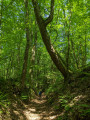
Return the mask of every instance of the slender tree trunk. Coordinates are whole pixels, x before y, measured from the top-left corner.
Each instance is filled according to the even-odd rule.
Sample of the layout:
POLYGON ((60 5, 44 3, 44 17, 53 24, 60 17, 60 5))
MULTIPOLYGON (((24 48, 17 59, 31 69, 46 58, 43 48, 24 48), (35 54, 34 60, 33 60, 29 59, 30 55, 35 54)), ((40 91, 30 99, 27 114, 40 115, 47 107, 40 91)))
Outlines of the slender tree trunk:
POLYGON ((20 52, 21 54, 20 47, 20 42, 17 46, 18 50, 17 57, 17 62, 18 66, 16 67, 18 67, 17 71, 20 71, 20 52))
MULTIPOLYGON (((37 62, 37 24, 35 20, 35 32, 34 39, 35 51, 35 62, 37 62)), ((37 70, 36 67, 34 73, 35 71, 35 80, 37 80, 37 70)))
POLYGON ((66 58, 67 69, 69 69, 69 65, 70 53, 70 34, 69 36, 70 32, 68 29, 68 46, 66 58))
POLYGON ((42 15, 41 17, 40 12, 38 4, 36 0, 32 0, 33 6, 34 6, 34 10, 36 18, 39 28, 43 41, 50 56, 56 66, 62 74, 64 77, 65 78, 67 78, 68 74, 69 76, 69 71, 68 71, 66 66, 61 59, 51 43, 50 39, 50 35, 49 37, 46 27, 52 20, 53 19, 54 7, 54 0, 51 0, 51 9, 49 17, 45 20, 43 20, 42 15))
POLYGON ((29 31, 29 27, 28 23, 29 25, 29 20, 28 7, 28 0, 24 0, 25 4, 25 18, 26 22, 25 20, 26 30, 26 41, 27 39, 26 47, 24 55, 24 60, 22 72, 21 77, 21 83, 22 91, 25 85, 25 81, 27 70, 28 56, 30 45, 30 38, 29 34, 30 35, 29 31))
MULTIPOLYGON (((63 13, 64 13, 64 19, 65 19, 64 28, 65 28, 65 36, 67 39, 66 39, 68 42, 67 42, 67 50, 66 50, 66 65, 68 70, 69 69, 69 59, 70 59, 70 19, 69 19, 69 25, 68 24, 66 19, 65 10, 63 9, 63 13), (67 26, 68 30, 66 29, 67 26), (69 26, 69 27, 68 26, 69 26)), ((70 13, 72 13, 70 12, 70 13)))
POLYGON ((84 65, 86 65, 87 56, 86 58, 87 53, 86 48, 87 50, 87 42, 86 38, 87 40, 86 34, 86 30, 85 32, 85 50, 84 61, 84 65))
POLYGON ((71 41, 71 45, 74 57, 75 61, 74 65, 76 62, 76 66, 78 69, 78 61, 75 53, 75 49, 74 44, 72 38, 71 41))
MULTIPOLYGON (((35 33, 34 36, 34 46, 32 47, 31 56, 31 61, 30 59, 31 64, 29 72, 30 76, 30 81, 29 79, 30 83, 30 101, 31 99, 31 88, 34 88, 35 83, 34 85, 35 81, 34 82, 35 74, 35 70, 33 66, 35 65, 36 51, 36 47, 37 35, 37 31, 33 32, 35 33)), ((33 34, 32 35, 33 37, 33 34)), ((31 39, 32 39, 32 38, 31 37, 31 39)))

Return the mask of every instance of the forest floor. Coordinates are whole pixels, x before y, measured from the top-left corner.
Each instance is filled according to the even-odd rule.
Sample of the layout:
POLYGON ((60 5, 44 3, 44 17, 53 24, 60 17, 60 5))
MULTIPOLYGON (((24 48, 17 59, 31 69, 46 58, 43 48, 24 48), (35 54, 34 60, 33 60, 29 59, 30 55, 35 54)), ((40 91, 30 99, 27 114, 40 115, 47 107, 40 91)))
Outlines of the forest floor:
POLYGON ((0 101, 0 120, 55 120, 59 119, 66 120, 90 120, 90 76, 82 76, 82 75, 78 77, 69 84, 66 85, 66 88, 64 85, 64 89, 58 89, 60 86, 59 82, 56 89, 54 89, 59 91, 57 95, 54 91, 54 93, 50 93, 48 96, 48 101, 45 96, 43 92, 41 100, 38 96, 33 96, 33 98, 31 101, 27 101, 29 100, 27 99, 24 100, 20 99, 20 96, 13 94, 15 93, 10 93, 10 95, 8 95, 8 98, 6 102, 6 104, 8 100, 8 105, 7 103, 5 107, 5 101, 0 101))
POLYGON ((14 95, 12 98, 14 99, 11 99, 12 101, 9 108, 7 113, 6 113, 1 116, 0 115, 0 120, 56 120, 57 116, 57 115, 54 110, 47 105, 47 101, 45 96, 43 93, 42 98, 40 98, 36 96, 37 97, 30 102, 27 102, 27 105, 26 102, 22 102, 19 98, 17 99, 18 98, 14 95))

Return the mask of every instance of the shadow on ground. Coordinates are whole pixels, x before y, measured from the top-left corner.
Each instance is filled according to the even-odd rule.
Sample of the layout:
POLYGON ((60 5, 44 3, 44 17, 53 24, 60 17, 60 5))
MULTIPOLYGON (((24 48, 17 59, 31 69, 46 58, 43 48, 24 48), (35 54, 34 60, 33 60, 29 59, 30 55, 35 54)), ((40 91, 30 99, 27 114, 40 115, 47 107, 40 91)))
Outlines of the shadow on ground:
POLYGON ((26 103, 22 102, 18 97, 14 95, 14 96, 11 97, 14 99, 11 99, 11 103, 10 105, 7 113, 9 114, 5 115, 2 115, 2 119, 1 117, 0 120, 56 120, 56 117, 58 116, 55 115, 53 110, 48 106, 47 107, 47 102, 45 97, 44 94, 40 100, 38 97, 37 97, 30 102, 26 103))

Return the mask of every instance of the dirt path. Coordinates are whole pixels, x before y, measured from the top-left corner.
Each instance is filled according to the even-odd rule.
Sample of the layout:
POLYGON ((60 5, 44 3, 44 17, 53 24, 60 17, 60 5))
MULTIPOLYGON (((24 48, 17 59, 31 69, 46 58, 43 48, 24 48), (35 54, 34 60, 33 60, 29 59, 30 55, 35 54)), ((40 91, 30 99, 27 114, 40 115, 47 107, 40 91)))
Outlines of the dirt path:
POLYGON ((44 96, 42 97, 44 98, 38 99, 34 99, 29 106, 28 104, 27 106, 28 110, 26 110, 25 109, 24 114, 27 118, 27 120, 55 120, 56 116, 57 115, 53 115, 53 110, 50 109, 46 104, 46 100, 44 96))
POLYGON ((56 117, 58 116, 55 115, 53 110, 47 106, 46 102, 47 102, 45 97, 44 94, 40 100, 37 96, 36 99, 32 100, 31 102, 27 104, 23 103, 19 98, 17 101, 17 98, 15 98, 13 103, 11 105, 9 109, 9 115, 7 116, 4 115, 0 120, 56 120, 56 117))

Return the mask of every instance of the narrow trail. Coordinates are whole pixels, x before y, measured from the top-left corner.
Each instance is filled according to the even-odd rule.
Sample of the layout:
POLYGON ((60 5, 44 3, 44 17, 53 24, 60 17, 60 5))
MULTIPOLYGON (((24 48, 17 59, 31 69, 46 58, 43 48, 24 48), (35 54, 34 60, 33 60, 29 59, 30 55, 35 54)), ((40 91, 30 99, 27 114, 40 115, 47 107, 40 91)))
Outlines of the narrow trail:
POLYGON ((36 99, 32 100, 32 102, 28 105, 27 106, 28 110, 26 110, 25 109, 24 114, 27 118, 27 120, 55 120, 56 116, 55 114, 54 116, 54 111, 50 109, 52 108, 49 108, 46 104, 47 101, 46 100, 44 95, 41 99, 36 99))
POLYGON ((18 97, 13 96, 15 97, 14 100, 10 106, 9 110, 7 111, 9 111, 9 115, 7 116, 4 115, 0 120, 56 120, 57 115, 55 113, 52 108, 51 109, 48 105, 47 107, 47 101, 45 96, 44 94, 40 100, 37 96, 35 99, 33 99, 29 104, 29 102, 26 104, 19 99, 16 98, 18 97))

